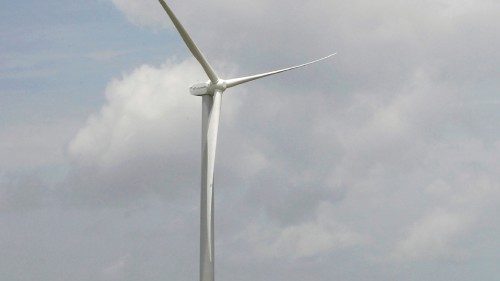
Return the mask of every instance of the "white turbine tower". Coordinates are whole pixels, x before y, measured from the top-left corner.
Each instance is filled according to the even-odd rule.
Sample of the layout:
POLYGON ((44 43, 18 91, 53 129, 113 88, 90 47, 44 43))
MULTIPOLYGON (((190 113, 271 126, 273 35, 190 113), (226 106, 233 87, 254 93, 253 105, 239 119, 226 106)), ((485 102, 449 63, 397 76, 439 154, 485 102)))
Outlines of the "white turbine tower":
POLYGON ((220 78, 213 69, 165 1, 158 0, 172 21, 180 35, 191 52, 203 68, 210 80, 205 83, 197 84, 190 87, 190 94, 197 96, 202 96, 202 161, 201 194, 200 257, 200 281, 214 281, 214 172, 214 167, 217 139, 221 107, 222 93, 227 89, 248 82, 265 77, 309 65, 334 56, 335 54, 304 64, 261 74, 226 80, 220 78))

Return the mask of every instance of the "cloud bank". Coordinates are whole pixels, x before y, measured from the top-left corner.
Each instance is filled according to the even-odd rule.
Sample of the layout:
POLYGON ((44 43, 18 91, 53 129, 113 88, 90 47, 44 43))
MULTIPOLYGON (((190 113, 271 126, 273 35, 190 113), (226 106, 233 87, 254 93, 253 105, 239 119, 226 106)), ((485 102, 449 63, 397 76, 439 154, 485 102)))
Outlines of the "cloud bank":
MULTIPOLYGON (((199 3, 171 1, 171 5, 217 70, 225 76, 251 74, 293 64, 337 50, 339 54, 333 61, 228 91, 224 94, 216 173, 217 275, 220 280, 333 280, 496 280, 499 271, 484 260, 498 261, 497 247, 500 227, 495 221, 500 197, 500 143, 498 89, 499 4, 493 1, 316 1, 291 4, 287 1, 241 1, 236 4, 220 0, 199 3)), ((198 208, 199 204, 200 100, 187 94, 189 84, 207 79, 187 51, 161 65, 143 65, 107 84, 105 105, 88 119, 68 145, 69 175, 54 189, 54 196, 69 213, 40 215, 46 224, 33 226, 41 233, 50 233, 47 226, 60 226, 52 217, 77 224, 66 223, 56 237, 64 242, 52 261, 68 262, 68 268, 85 268, 87 272, 78 272, 79 280, 163 280, 165 276, 177 280, 197 279, 198 208), (74 236, 81 243, 75 264, 65 260, 65 245, 75 245, 74 236)), ((158 27, 171 27, 156 1, 111 1, 135 25, 152 28, 162 37, 158 27)), ((11 183, 0 188, 0 198, 24 198, 15 196, 11 183)), ((25 233, 23 226, 9 223, 13 233, 25 233)), ((43 257, 43 248, 30 256, 43 257)), ((13 247, 7 253, 22 253, 13 247)))
MULTIPOLYGON (((243 31, 225 46, 228 58, 232 56, 246 68, 253 68, 256 59, 265 65, 272 60, 268 56, 289 40, 302 50, 289 29, 277 30, 272 26, 282 26, 300 9, 300 29, 307 41, 318 42, 307 51, 318 51, 329 45, 338 46, 342 51, 335 65, 334 77, 312 74, 333 72, 328 65, 251 87, 253 93, 228 94, 226 100, 242 106, 224 105, 223 123, 218 175, 224 199, 242 203, 234 208, 245 213, 262 211, 264 218, 249 218, 248 227, 243 223, 232 226, 236 234, 249 240, 239 242, 265 251, 253 251, 257 256, 298 258, 327 254, 339 248, 363 245, 379 260, 392 259, 403 261, 456 258, 452 250, 460 245, 460 237, 471 236, 475 220, 488 213, 488 204, 479 203, 498 194, 498 137, 486 138, 490 128, 471 132, 482 118, 478 116, 481 100, 489 100, 488 91, 472 95, 478 89, 477 74, 465 78, 471 70, 483 71, 483 79, 491 79, 492 64, 486 61, 487 54, 473 53, 476 59, 473 63, 458 43, 470 37, 482 36, 468 33, 464 27, 474 29, 487 24, 491 2, 453 2, 429 3, 433 9, 419 4, 404 5, 386 1, 371 5, 364 1, 346 2, 341 1, 304 4, 296 11, 281 1, 272 4, 261 1, 241 4, 260 7, 245 11, 218 0, 209 9, 206 3, 189 10, 202 18, 183 17, 205 44, 215 46, 218 34, 232 34, 232 26, 222 24, 245 14, 245 21, 237 21, 243 31), (199 25, 209 13, 200 13, 204 10, 224 9, 226 19, 208 24, 203 28, 217 31, 209 38, 203 35, 199 25), (262 53, 255 57, 245 57, 239 49, 231 48, 248 41, 244 49, 259 49, 262 53), (252 31, 256 27, 278 37, 264 46, 260 45, 262 33, 252 31), (308 88, 294 87, 298 77, 314 86, 308 88), (274 229, 271 241, 259 236, 265 229, 274 229), (290 13, 287 18, 277 17, 274 12, 280 10, 290 13), (479 15, 487 16, 480 22, 471 22, 479 15), (238 191, 227 189, 231 185, 240 186, 238 191), (323 33, 310 32, 319 28, 323 33)), ((110 192, 138 196, 148 190, 158 192, 163 189, 197 191, 182 182, 186 178, 195 185, 198 134, 199 108, 196 100, 183 94, 190 77, 204 77, 196 63, 190 60, 178 64, 169 63, 157 68, 145 65, 119 80, 110 83, 106 91, 108 102, 98 115, 91 117, 69 146, 69 154, 78 167, 75 178, 84 170, 89 169, 95 174, 92 181, 74 186, 99 186, 92 194, 101 188, 109 188, 110 192)), ((155 5, 130 1, 112 1, 133 23, 144 26, 165 26, 165 17, 155 5)), ((187 15, 187 4, 173 3, 179 15, 187 15)), ((291 50, 279 54, 281 58, 298 56, 291 50)), ((488 48, 480 43, 472 47, 477 51, 488 48)), ((208 47, 208 54, 216 53, 214 47, 208 47)))

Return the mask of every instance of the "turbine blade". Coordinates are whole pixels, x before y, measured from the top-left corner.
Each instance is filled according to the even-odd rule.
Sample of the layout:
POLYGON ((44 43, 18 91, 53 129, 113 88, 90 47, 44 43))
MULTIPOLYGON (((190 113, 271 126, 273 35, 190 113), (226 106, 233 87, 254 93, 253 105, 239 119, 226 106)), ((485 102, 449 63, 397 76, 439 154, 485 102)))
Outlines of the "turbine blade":
POLYGON ((177 18, 173 12, 164 0, 158 0, 172 21, 182 38, 185 43, 195 58, 196 58, 203 68, 205 72, 211 81, 216 84, 219 79, 216 73, 192 39, 188 33, 177 18))
POLYGON ((213 280, 214 272, 214 205, 214 169, 218 130, 220 117, 222 92, 216 90, 213 96, 207 95, 203 96, 202 146, 202 168, 201 201, 200 250, 200 272, 201 280, 213 280))
POLYGON ((243 77, 239 78, 231 79, 226 80, 227 86, 227 88, 229 88, 245 83, 262 78, 280 73, 299 68, 324 60, 333 56, 337 54, 338 53, 335 53, 320 59, 315 60, 311 62, 300 65, 287 68, 283 69, 256 75, 243 77))

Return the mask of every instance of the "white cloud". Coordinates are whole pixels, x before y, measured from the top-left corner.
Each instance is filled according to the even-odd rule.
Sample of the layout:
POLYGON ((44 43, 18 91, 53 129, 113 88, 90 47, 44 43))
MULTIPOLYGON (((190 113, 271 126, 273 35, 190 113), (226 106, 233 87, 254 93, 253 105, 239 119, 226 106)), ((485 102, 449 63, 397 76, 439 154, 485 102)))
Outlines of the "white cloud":
POLYGON ((190 137, 198 137, 194 133, 199 126, 200 110, 200 99, 188 94, 188 85, 192 82, 203 77, 199 67, 192 59, 178 64, 167 62, 158 68, 146 65, 141 66, 130 74, 126 75, 121 79, 112 81, 106 89, 107 104, 101 109, 100 113, 94 115, 89 118, 85 127, 80 130, 69 146, 69 155, 78 163, 86 165, 96 165, 104 167, 112 166, 132 158, 138 153, 170 153, 166 149, 171 151, 190 150, 186 145, 190 137))
POLYGON ((455 244, 460 236, 469 225, 471 220, 468 217, 443 210, 437 210, 427 215, 413 225, 404 239, 397 244, 391 257, 401 260, 414 260, 444 258, 460 259, 463 253, 460 253, 461 248, 457 248, 455 244))
POLYGON ((158 67, 144 65, 118 79, 111 82, 106 89, 107 104, 103 106, 99 113, 91 116, 84 127, 80 129, 69 145, 68 152, 72 165, 69 175, 61 185, 62 190, 67 190, 66 194, 73 203, 84 201, 93 204, 107 204, 128 203, 132 199, 143 198, 151 193, 156 193, 165 198, 185 193, 184 186, 195 186, 196 178, 188 172, 197 167, 200 132, 201 106, 200 98, 189 95, 188 88, 191 83, 205 80, 201 69, 194 60, 188 60, 180 63, 168 62, 158 67), (177 179, 184 175, 183 182, 177 179))
POLYGON ((305 258, 330 254, 337 250, 362 245, 369 242, 369 238, 352 230, 347 226, 340 223, 335 220, 335 211, 331 204, 324 203, 317 209, 316 216, 314 220, 281 228, 277 228, 266 225, 253 224, 248 227, 245 236, 251 243, 250 248, 254 249, 256 254, 260 257, 275 258, 285 258, 292 259, 305 258))
POLYGON ((127 0, 111 0, 116 7, 120 9, 127 17, 130 21, 136 24, 156 28, 160 28, 165 27, 168 22, 165 13, 160 5, 158 1, 149 1, 127 0))

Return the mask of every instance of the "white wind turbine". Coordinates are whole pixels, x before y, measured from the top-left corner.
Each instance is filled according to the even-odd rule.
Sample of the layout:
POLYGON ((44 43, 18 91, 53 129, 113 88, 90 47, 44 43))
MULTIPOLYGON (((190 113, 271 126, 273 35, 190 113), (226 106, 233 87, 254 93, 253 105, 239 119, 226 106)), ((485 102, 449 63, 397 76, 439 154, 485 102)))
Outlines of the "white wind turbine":
POLYGON ((256 75, 224 80, 219 77, 189 35, 170 8, 164 0, 158 0, 161 4, 194 57, 198 60, 210 80, 205 83, 196 84, 190 87, 190 94, 197 96, 202 96, 202 166, 201 189, 200 261, 200 281, 214 281, 214 191, 213 187, 214 181, 214 167, 218 129, 220 116, 222 93, 227 89, 248 82, 283 72, 302 67, 321 61, 336 55, 336 53, 314 61, 300 65, 256 75))

